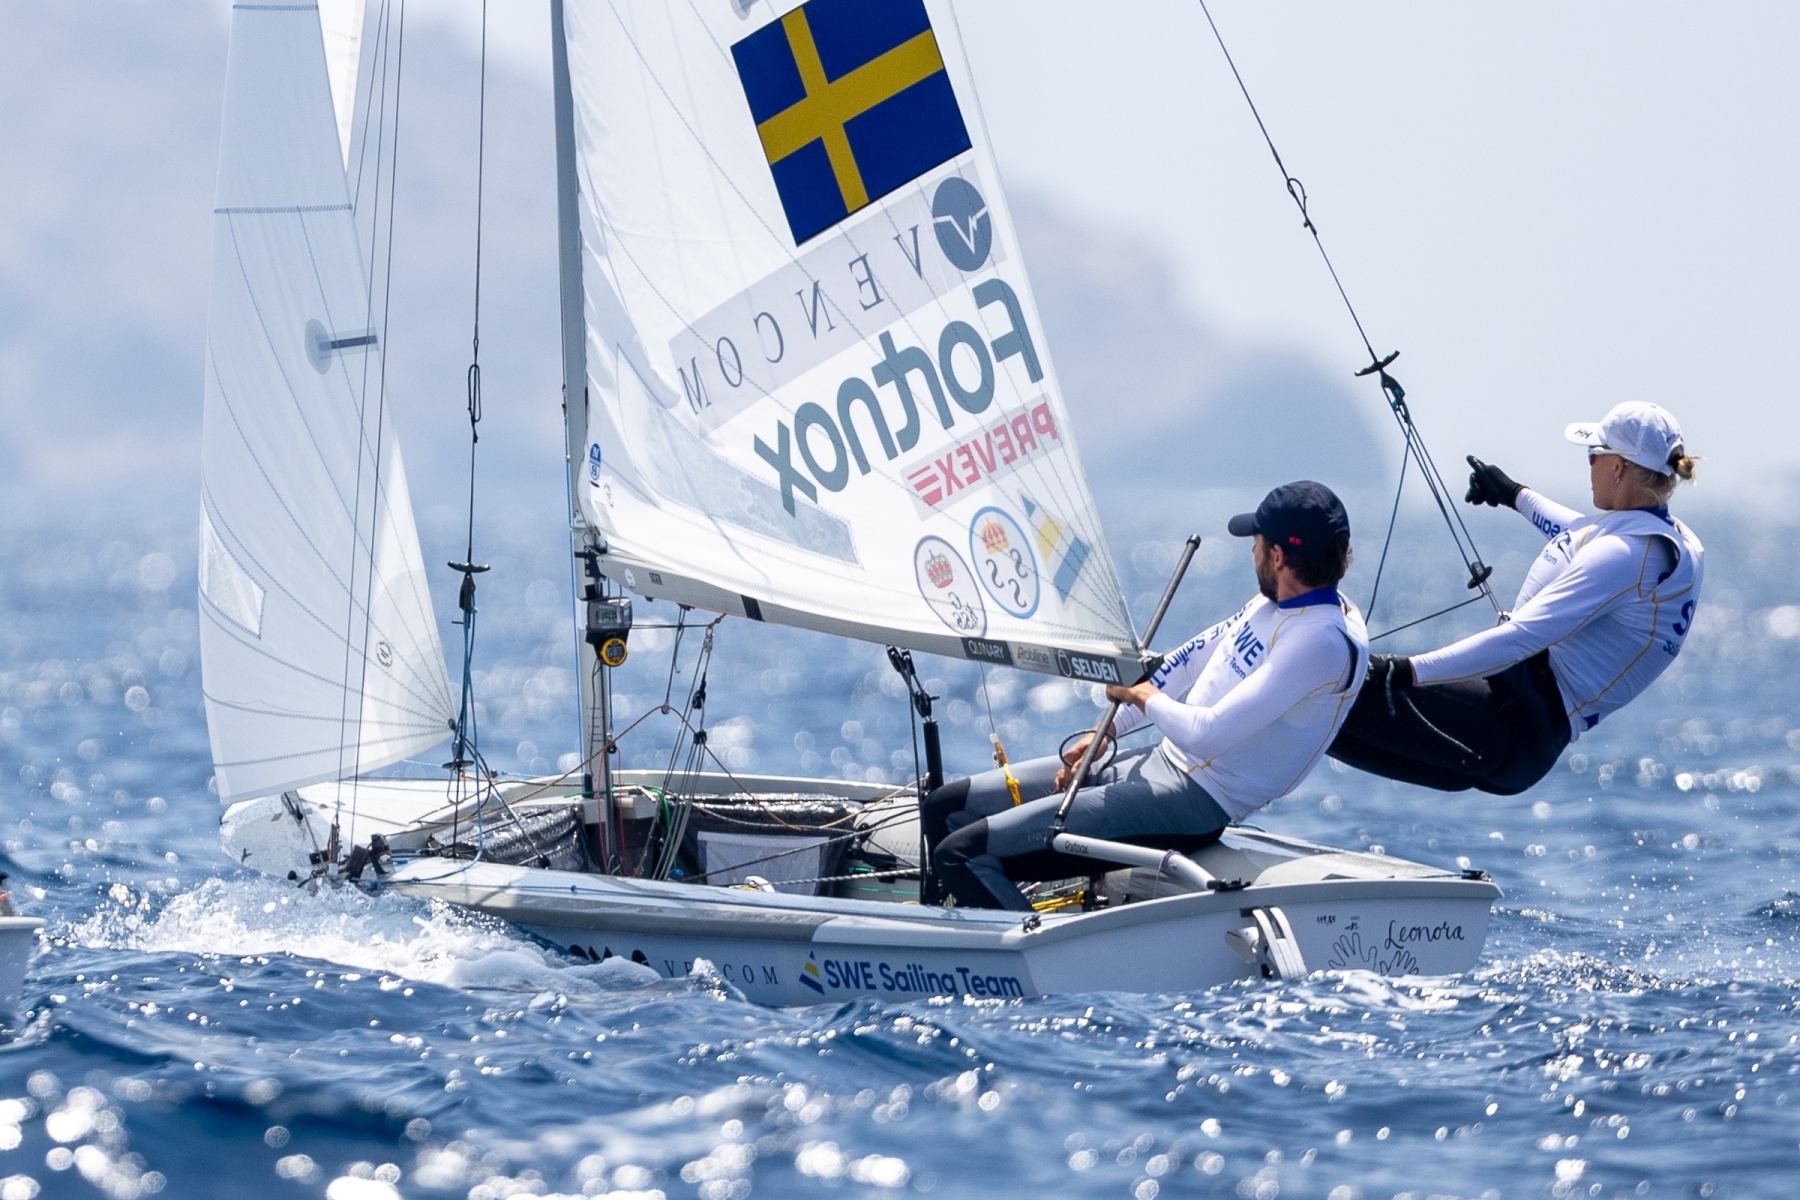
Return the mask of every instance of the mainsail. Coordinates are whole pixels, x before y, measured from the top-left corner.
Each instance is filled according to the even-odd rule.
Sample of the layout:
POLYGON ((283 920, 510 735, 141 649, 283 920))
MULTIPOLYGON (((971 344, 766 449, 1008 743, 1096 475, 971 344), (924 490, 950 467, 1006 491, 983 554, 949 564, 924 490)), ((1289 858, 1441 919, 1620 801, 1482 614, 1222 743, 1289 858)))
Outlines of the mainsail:
POLYGON ((674 4, 661 0, 600 0, 564 10, 579 182, 589 415, 579 491, 584 514, 605 540, 602 568, 634 592, 762 619, 1092 680, 1136 674, 1139 649, 1074 442, 948 0, 831 0, 674 4))
POLYGON ((426 750, 446 737, 454 711, 395 430, 385 410, 379 337, 355 233, 317 11, 309 6, 240 2, 234 5, 215 218, 203 429, 200 549, 201 641, 204 693, 219 795, 231 801, 370 770, 426 750))

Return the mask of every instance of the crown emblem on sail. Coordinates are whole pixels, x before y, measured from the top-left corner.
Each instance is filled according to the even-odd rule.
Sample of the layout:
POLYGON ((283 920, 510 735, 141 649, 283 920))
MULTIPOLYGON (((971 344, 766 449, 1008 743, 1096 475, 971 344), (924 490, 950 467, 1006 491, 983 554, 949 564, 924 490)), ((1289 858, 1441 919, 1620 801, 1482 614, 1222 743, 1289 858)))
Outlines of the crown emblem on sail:
POLYGON ((941 589, 950 586, 954 579, 954 569, 947 558, 940 554, 933 553, 928 558, 926 564, 926 573, 933 585, 941 589))
POLYGON ((731 47, 759 137, 796 244, 804 242, 972 146, 922 0, 810 0, 731 47))
POLYGON ((997 554, 1006 550, 1010 544, 1004 527, 996 521, 990 520, 981 527, 979 536, 983 546, 988 553, 997 554))

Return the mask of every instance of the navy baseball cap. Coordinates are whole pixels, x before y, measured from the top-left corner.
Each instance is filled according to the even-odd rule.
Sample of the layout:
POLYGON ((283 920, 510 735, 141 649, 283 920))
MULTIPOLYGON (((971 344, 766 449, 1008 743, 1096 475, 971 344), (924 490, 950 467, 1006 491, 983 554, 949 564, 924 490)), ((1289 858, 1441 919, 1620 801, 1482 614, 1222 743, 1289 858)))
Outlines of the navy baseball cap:
POLYGON ((1332 545, 1338 535, 1348 535, 1350 530, 1347 512, 1338 497, 1325 485, 1311 481, 1298 481, 1274 488, 1262 501, 1254 513, 1240 514, 1229 519, 1228 530, 1232 536, 1245 537, 1261 534, 1271 543, 1309 555, 1322 552, 1332 545))

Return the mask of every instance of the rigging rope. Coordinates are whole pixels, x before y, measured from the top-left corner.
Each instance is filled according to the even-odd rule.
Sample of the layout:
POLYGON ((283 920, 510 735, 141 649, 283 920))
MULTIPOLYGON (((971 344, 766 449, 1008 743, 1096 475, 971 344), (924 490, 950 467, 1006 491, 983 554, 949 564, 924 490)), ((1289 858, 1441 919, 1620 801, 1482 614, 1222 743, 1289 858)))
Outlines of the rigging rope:
POLYGON ((1407 470, 1411 462, 1410 446, 1403 451, 1402 463, 1389 521, 1365 616, 1365 620, 1373 620, 1381 584, 1397 521, 1398 512, 1405 485, 1407 470))
POLYGON ((479 441, 478 426, 482 416, 479 353, 484 185, 485 181, 485 75, 487 60, 487 2, 483 0, 482 9, 478 101, 477 154, 472 336, 472 354, 467 376, 467 409, 470 423, 471 437, 468 531, 466 562, 472 562, 473 523, 475 514, 476 450, 479 441))
POLYGON ((477 790, 484 776, 492 788, 494 779, 479 750, 476 706, 473 699, 472 666, 476 632, 475 575, 489 571, 489 566, 475 563, 473 553, 478 426, 481 419, 480 338, 479 330, 481 287, 483 205, 485 174, 485 77, 487 58, 487 2, 482 3, 478 106, 478 148, 475 195, 476 203, 472 313, 472 353, 467 375, 467 410, 471 438, 465 559, 447 565, 463 575, 458 597, 463 637, 461 690, 452 761, 445 766, 456 773, 459 791, 467 767, 476 766, 477 790))
MULTIPOLYGON (((667 689, 660 712, 676 715, 681 724, 671 745, 669 764, 665 769, 663 781, 665 792, 673 790, 679 797, 675 818, 666 824, 663 842, 652 878, 665 879, 675 867, 692 811, 691 803, 686 796, 696 775, 704 769, 704 756, 711 752, 705 727, 707 675, 714 646, 715 631, 723 619, 723 614, 705 625, 701 649, 695 660, 692 675, 694 683, 679 714, 669 705, 667 689), (687 741, 686 759, 682 761, 679 777, 674 773, 685 737, 687 741)), ((670 687, 676 672, 680 643, 678 632, 676 644, 671 653, 670 687)), ((688 609, 683 605, 678 616, 678 624, 685 625, 688 609)))
POLYGON ((1482 596, 1474 596, 1443 608, 1427 615, 1386 630, 1380 634, 1371 636, 1368 640, 1372 643, 1472 604, 1481 600, 1482 596))
MULTIPOLYGON (((1206 0, 1197 1, 1283 179, 1285 187, 1301 213, 1304 228, 1309 233, 1369 357, 1369 364, 1355 372, 1357 377, 1376 376, 1387 403, 1400 428, 1405 445, 1401 478, 1403 487, 1408 458, 1417 460, 1421 476, 1468 571, 1468 589, 1479 591, 1499 615, 1502 607, 1487 583, 1493 569, 1482 561, 1473 539, 1409 412, 1403 388, 1387 369, 1399 357, 1398 350, 1382 356, 1376 352, 1310 214, 1305 186, 1286 166, 1211 13, 1206 0)), ((1381 570, 1378 566, 1370 603, 1370 616, 1380 587, 1381 570)), ((1387 559, 1384 545, 1382 567, 1387 559)))

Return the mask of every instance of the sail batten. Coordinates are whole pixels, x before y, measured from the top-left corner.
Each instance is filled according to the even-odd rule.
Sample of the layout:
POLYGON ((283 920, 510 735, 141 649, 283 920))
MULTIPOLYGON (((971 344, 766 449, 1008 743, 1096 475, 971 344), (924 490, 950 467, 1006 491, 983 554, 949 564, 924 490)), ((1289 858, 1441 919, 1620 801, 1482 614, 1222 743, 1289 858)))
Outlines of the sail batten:
POLYGON ((951 12, 944 0, 826 0, 709 8, 611 0, 564 10, 579 175, 589 412, 580 497, 586 519, 607 538, 609 574, 631 590, 849 636, 1069 674, 1061 651, 1115 663, 1094 678, 1122 674, 1138 661, 1138 645, 1080 462, 951 12))
POLYGON ((366 772, 428 749, 446 738, 454 711, 397 438, 382 395, 380 346, 348 194, 333 86, 317 11, 296 6, 234 8, 214 231, 202 454, 200 614, 203 688, 219 795, 229 802, 366 772))

